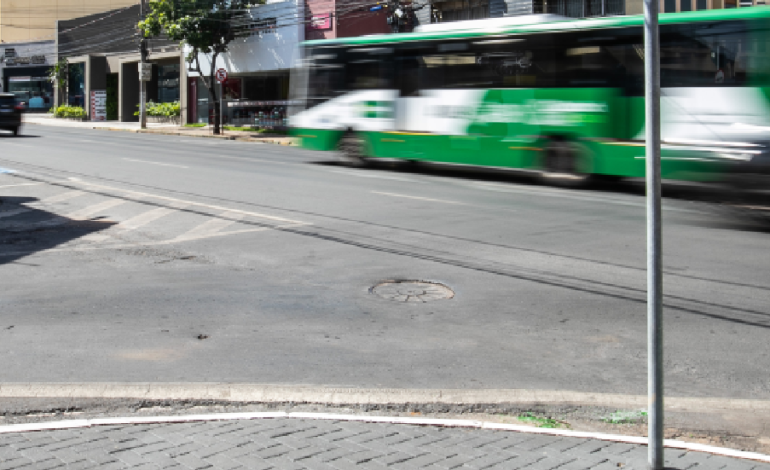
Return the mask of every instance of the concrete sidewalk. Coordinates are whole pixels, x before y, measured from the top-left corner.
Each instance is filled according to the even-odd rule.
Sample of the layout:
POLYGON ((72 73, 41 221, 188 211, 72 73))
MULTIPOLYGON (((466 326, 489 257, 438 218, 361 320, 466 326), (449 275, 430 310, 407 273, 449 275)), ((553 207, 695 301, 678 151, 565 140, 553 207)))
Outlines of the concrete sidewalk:
MULTIPOLYGON (((103 420, 99 423, 69 422, 71 428, 31 431, 41 425, 0 427, 0 470, 13 469, 45 470, 54 468, 83 469, 171 468, 180 469, 352 469, 490 469, 573 470, 646 469, 647 447, 642 445, 586 438, 542 434, 533 427, 533 432, 359 421, 327 416, 322 419, 303 417, 282 417, 277 412, 274 417, 263 416, 257 419, 234 419, 221 415, 184 422, 154 422, 152 417, 139 424, 126 424, 127 420, 103 420)), ((770 463, 678 449, 667 448, 666 453, 667 469, 770 470, 770 463)))
POLYGON ((104 122, 78 121, 54 118, 49 114, 25 114, 24 119, 24 124, 42 125, 56 127, 118 131, 190 137, 210 138, 282 145, 292 145, 293 139, 289 137, 277 135, 267 135, 246 131, 225 131, 220 135, 213 135, 211 126, 199 127, 181 127, 174 124, 166 124, 148 123, 147 129, 140 129, 138 122, 126 122, 110 121, 104 122))

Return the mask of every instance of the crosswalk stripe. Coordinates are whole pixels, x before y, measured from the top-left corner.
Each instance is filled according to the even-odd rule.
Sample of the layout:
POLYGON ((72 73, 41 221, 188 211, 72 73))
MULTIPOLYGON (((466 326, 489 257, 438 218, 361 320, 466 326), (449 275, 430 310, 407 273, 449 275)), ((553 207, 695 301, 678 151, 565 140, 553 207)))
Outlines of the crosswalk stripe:
POLYGON ((98 213, 124 203, 125 201, 118 199, 111 199, 101 203, 95 204, 70 213, 64 216, 71 219, 81 219, 89 217, 98 213))
POLYGON ((62 202, 79 196, 85 193, 83 192, 85 191, 76 190, 70 191, 54 196, 42 199, 34 203, 27 204, 30 206, 35 206, 41 204, 48 204, 62 202))
POLYGON ((235 223, 239 220, 243 218, 243 214, 227 211, 218 215, 221 217, 227 217, 227 219, 221 218, 215 218, 207 221, 179 236, 174 239, 180 241, 185 240, 189 240, 208 237, 216 234, 225 228, 235 223))
POLYGON ((164 208, 157 208, 138 215, 120 223, 116 228, 119 230, 134 230, 172 213, 176 212, 175 210, 164 208))

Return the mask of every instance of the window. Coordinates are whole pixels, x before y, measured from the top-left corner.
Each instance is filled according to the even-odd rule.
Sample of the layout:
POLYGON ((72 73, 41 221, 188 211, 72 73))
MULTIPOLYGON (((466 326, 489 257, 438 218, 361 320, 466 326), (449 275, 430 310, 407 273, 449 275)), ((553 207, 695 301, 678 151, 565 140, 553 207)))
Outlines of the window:
POLYGON ((167 103, 179 101, 180 97, 180 65, 178 64, 160 65, 157 66, 158 96, 158 102, 163 103, 167 103))
POLYGON ((660 59, 661 67, 661 87, 695 87, 738 86, 745 85, 750 76, 760 73, 766 61, 762 55, 751 52, 758 47, 753 44, 758 41, 764 44, 765 31, 757 31, 751 36, 747 28, 751 23, 737 21, 731 22, 696 23, 662 26, 660 59))

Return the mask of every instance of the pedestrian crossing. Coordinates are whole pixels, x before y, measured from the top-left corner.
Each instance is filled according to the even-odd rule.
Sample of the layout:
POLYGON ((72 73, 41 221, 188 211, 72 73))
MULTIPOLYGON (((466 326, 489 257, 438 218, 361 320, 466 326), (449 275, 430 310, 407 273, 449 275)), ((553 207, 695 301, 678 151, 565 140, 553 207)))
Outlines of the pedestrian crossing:
MULTIPOLYGON (((90 249, 101 249, 186 243, 218 237, 260 232, 309 224, 274 213, 255 212, 243 207, 232 207, 112 186, 77 180, 71 180, 24 186, 19 185, 19 176, 0 175, 0 239, 4 232, 18 233, 56 227, 59 231, 71 227, 90 227, 90 231, 70 239, 47 250, 90 249)), ((0 256, 15 249, 0 243, 0 256)))

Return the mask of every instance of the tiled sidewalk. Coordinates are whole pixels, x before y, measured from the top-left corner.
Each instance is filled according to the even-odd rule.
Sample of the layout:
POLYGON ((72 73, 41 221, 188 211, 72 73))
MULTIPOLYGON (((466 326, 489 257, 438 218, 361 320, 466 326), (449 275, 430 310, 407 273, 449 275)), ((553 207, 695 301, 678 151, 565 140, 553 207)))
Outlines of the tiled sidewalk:
MULTIPOLYGON (((59 430, 0 434, 0 470, 13 469, 37 470, 60 469, 214 469, 289 470, 312 469, 452 469, 611 470, 646 469, 647 447, 638 445, 589 439, 493 430, 327 420, 275 418, 267 419, 155 424, 109 425, 59 430)), ((717 470, 770 470, 770 464, 675 449, 666 449, 666 464, 670 469, 717 470)))

